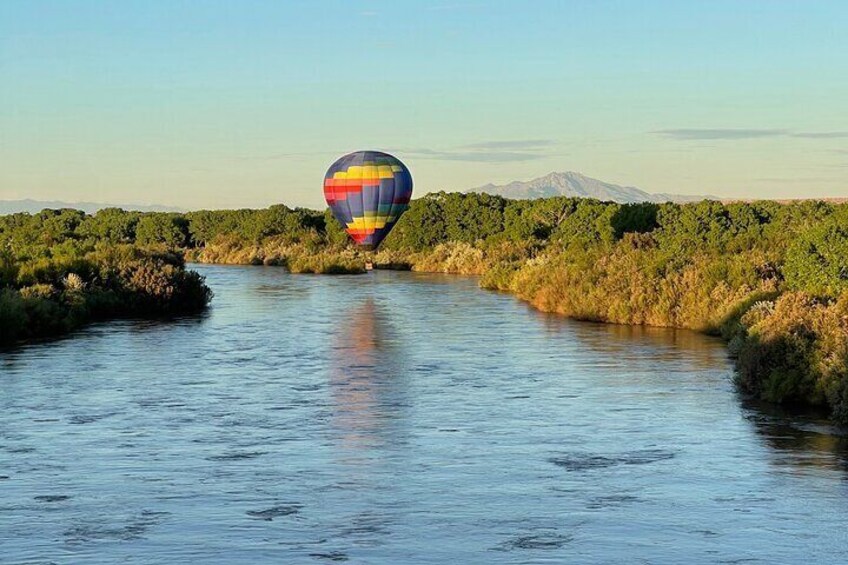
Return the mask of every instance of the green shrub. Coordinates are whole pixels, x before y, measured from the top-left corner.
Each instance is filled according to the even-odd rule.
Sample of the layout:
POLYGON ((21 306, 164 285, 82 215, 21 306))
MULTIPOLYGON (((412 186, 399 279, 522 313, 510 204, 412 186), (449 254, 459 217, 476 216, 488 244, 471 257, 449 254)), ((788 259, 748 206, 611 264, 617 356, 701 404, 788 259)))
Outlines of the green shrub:
POLYGON ((34 257, 14 259, 9 252, 3 257, 4 289, 0 289, 0 343, 8 343, 17 339, 36 338, 57 335, 71 330, 95 318, 109 318, 125 316, 153 316, 197 312, 205 308, 211 298, 211 293, 200 274, 185 270, 183 257, 178 253, 144 250, 128 245, 107 245, 92 251, 86 251, 88 245, 78 241, 76 251, 66 245, 74 239, 51 247, 34 257))
POLYGON ((755 304, 742 318, 743 334, 737 354, 738 382, 744 390, 771 402, 788 402, 830 405, 837 419, 848 424, 848 338, 848 292, 835 301, 823 301, 801 292, 790 292, 781 296, 775 301, 755 304))
POLYGON ((136 230, 141 214, 137 212, 127 211, 117 208, 106 208, 98 211, 95 215, 86 217, 76 230, 78 235, 83 238, 87 238, 102 243, 120 244, 134 242, 136 235, 136 230))
POLYGON ((19 266, 10 251, 0 251, 0 289, 15 285, 17 281, 19 266))
POLYGON ((0 344, 5 344, 10 343, 17 339, 24 331, 27 321, 26 310, 22 298, 16 290, 8 289, 0 289, 0 344))
POLYGON ((848 223, 841 224, 834 221, 829 221, 801 234, 788 251, 784 268, 786 284, 789 289, 807 292, 817 296, 834 297, 848 290, 848 223))
POLYGON ((136 236, 135 243, 143 246, 160 245, 170 248, 185 248, 190 244, 189 223, 185 217, 179 214, 152 213, 143 216, 139 219, 136 229, 136 236))

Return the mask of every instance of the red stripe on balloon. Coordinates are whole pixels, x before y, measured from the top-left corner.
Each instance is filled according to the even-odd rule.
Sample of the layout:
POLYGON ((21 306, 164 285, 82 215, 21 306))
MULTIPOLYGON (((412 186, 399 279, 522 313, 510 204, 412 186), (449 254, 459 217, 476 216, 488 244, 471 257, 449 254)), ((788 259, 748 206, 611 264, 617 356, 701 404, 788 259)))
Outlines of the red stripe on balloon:
POLYGON ((375 232, 376 230, 372 228, 365 228, 361 229, 353 228, 347 228, 345 231, 351 235, 369 235, 375 232))
POLYGON ((352 187, 373 186, 380 186, 380 179, 338 179, 330 178, 325 180, 324 184, 325 186, 346 187, 352 187))
POLYGON ((357 243, 361 243, 366 239, 369 234, 356 232, 353 230, 346 230, 352 239, 357 243))
POLYGON ((333 204, 336 200, 335 191, 335 187, 325 184, 324 191, 325 198, 328 204, 333 204))

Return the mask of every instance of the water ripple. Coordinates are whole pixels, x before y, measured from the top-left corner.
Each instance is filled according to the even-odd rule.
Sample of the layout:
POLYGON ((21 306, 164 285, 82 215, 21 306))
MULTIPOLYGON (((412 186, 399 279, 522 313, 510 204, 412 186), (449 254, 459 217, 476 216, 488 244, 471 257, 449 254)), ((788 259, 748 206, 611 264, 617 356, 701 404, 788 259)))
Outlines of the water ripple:
POLYGON ((199 267, 217 295, 208 316, 164 323, 129 321, 94 325, 61 340, 0 352, 0 559, 5 563, 330 563, 596 563, 841 562, 848 549, 844 528, 848 495, 848 440, 817 417, 776 411, 741 400, 733 391, 731 366, 721 342, 691 332, 578 323, 535 311, 507 295, 482 292, 473 278, 384 272, 358 277, 292 276, 277 267, 199 267))

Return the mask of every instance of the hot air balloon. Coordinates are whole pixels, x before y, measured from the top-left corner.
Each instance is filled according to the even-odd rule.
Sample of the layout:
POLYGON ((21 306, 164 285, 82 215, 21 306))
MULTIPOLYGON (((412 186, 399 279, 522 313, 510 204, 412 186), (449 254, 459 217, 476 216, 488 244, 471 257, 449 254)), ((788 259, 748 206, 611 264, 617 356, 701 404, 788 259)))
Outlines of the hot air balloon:
POLYGON ((408 206, 412 192, 412 177, 406 166, 397 158, 389 154, 376 151, 359 151, 343 156, 333 163, 325 175, 324 192, 327 203, 336 219, 344 226, 346 231, 357 245, 365 249, 374 250, 389 233, 408 206))

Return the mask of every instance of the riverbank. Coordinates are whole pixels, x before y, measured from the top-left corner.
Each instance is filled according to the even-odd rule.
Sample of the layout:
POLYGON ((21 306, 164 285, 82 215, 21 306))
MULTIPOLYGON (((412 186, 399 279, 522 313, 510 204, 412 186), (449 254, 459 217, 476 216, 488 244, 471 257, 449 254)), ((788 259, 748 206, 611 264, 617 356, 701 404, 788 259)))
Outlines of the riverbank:
POLYGON ((540 310, 591 321, 690 329, 724 337, 737 366, 737 383, 743 391, 767 402, 828 407, 837 422, 848 424, 848 216, 847 206, 821 202, 780 203, 768 202, 723 204, 715 202, 685 205, 621 205, 584 200, 505 201, 483 195, 440 195, 417 200, 378 254, 362 254, 333 241, 334 223, 328 221, 324 245, 287 244, 291 236, 279 235, 244 244, 237 233, 220 234, 191 254, 193 259, 212 263, 319 264, 321 269, 291 269, 295 272, 359 273, 367 257, 379 268, 480 275, 482 288, 509 292, 540 310))
POLYGON ((144 214, 111 209, 89 216, 75 211, 9 216, 0 221, 0 236, 15 246, 45 232, 54 239, 179 249, 191 261, 215 264, 259 264, 284 266, 294 273, 361 273, 367 258, 379 268, 480 275, 482 287, 509 292, 539 309, 583 320, 692 329, 725 338, 736 361, 739 388, 768 402, 828 406, 837 422, 848 422, 848 205, 809 201, 789 204, 771 202, 622 205, 585 199, 559 198, 519 201, 482 194, 433 193, 415 201, 375 255, 354 249, 341 226, 326 212, 275 206, 262 210, 197 211, 185 214, 144 214))
MULTIPOLYGON (((647 277, 645 253, 616 250, 583 259, 566 254, 542 254, 518 260, 507 256, 517 251, 499 248, 491 252, 465 243, 438 245, 432 252, 402 253, 388 250, 372 255, 346 252, 343 263, 332 263, 338 252, 317 252, 314 260, 323 270, 296 270, 292 272, 360 273, 366 257, 373 259, 375 268, 481 276, 481 288, 508 292, 538 309, 585 321, 689 329, 723 337, 735 362, 737 383, 743 391, 769 403, 828 406, 836 422, 848 424, 848 292, 833 299, 816 297, 805 292, 780 290, 781 285, 773 273, 759 274, 759 280, 735 281, 728 272, 755 266, 758 258, 735 256, 735 267, 722 258, 712 262, 700 257, 683 269, 647 277), (705 277, 718 268, 724 277, 704 291, 705 277)), ((254 259, 248 262, 237 260, 213 246, 191 256, 196 261, 221 264, 290 264, 285 260, 260 261, 262 250, 245 251, 254 259)))

